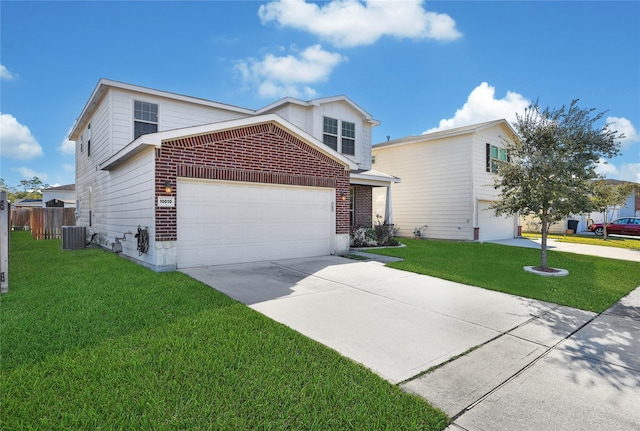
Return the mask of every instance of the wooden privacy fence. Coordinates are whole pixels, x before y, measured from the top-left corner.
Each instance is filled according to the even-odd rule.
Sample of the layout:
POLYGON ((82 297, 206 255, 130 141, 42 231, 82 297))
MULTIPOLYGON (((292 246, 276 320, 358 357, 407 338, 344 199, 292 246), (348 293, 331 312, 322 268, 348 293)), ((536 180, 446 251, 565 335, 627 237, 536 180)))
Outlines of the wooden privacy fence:
POLYGON ((57 208, 20 208, 12 212, 12 226, 20 227, 24 227, 28 225, 32 233, 32 237, 36 240, 49 239, 62 239, 62 226, 75 226, 75 208, 57 208))

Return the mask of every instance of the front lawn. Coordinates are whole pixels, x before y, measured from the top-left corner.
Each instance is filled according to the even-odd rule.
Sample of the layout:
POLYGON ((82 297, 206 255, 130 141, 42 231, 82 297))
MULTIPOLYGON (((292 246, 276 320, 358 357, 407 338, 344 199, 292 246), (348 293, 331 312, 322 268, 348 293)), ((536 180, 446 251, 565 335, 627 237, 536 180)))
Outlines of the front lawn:
POLYGON ((487 243, 405 239, 400 239, 407 247, 370 250, 370 252, 403 258, 402 262, 389 263, 388 266, 417 273, 429 275, 466 284, 597 312, 602 312, 619 299, 640 285, 640 263, 552 251, 548 251, 548 265, 569 270, 569 275, 565 277, 546 277, 525 272, 523 266, 534 266, 540 263, 540 250, 487 243))
POLYGON ((28 232, 12 232, 9 293, 0 297, 0 421, 2 430, 110 430, 114 429, 157 430, 171 429, 188 430, 331 430, 338 429, 385 430, 442 430, 448 422, 445 415, 417 397, 406 393, 356 363, 180 273, 155 273, 99 248, 63 252, 60 240, 32 241, 28 232))

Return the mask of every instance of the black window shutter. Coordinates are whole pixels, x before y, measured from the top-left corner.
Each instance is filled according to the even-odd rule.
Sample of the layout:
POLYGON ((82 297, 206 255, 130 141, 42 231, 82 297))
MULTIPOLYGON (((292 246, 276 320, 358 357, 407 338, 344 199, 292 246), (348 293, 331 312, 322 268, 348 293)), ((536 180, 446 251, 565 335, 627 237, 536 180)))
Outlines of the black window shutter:
POLYGON ((486 143, 486 172, 491 172, 491 162, 490 151, 491 151, 489 143, 486 143))

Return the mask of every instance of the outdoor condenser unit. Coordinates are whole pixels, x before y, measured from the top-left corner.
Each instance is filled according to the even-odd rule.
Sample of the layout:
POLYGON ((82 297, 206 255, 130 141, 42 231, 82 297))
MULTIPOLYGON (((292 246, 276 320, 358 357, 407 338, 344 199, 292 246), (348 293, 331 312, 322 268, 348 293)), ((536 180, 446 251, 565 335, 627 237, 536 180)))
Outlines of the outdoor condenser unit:
POLYGON ((62 249, 67 250, 80 249, 85 248, 86 238, 86 226, 62 226, 62 249))

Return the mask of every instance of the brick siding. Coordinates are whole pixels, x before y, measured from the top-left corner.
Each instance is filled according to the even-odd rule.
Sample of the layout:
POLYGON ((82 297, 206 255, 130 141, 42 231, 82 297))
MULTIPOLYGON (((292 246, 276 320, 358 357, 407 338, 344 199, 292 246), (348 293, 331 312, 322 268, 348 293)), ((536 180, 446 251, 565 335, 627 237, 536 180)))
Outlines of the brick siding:
POLYGON ((349 194, 349 171, 344 165, 321 152, 271 122, 232 130, 217 132, 163 142, 161 148, 156 150, 156 196, 167 196, 164 189, 165 181, 169 181, 173 187, 171 194, 176 198, 176 207, 156 207, 156 241, 170 241, 177 240, 177 201, 180 199, 176 189, 177 177, 253 182, 257 183, 336 188, 336 233, 340 234, 349 233, 349 201, 340 201, 339 196, 343 193, 349 194))
POLYGON ((372 187, 358 185, 360 186, 354 186, 354 193, 355 197, 354 206, 354 224, 356 227, 363 226, 372 226, 372 187))

